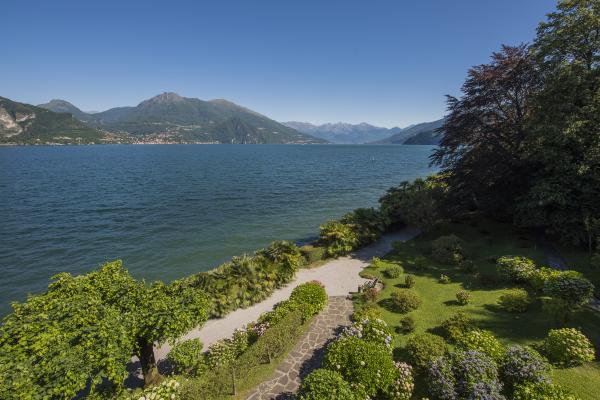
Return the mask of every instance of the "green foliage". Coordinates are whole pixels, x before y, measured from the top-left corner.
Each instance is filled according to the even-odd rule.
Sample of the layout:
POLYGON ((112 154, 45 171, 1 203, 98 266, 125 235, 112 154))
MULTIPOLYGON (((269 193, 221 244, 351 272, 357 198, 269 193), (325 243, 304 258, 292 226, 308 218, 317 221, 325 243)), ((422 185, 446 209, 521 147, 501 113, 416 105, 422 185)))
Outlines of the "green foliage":
POLYGON ((293 289, 289 299, 291 308, 300 310, 302 314, 303 319, 307 320, 314 315, 318 314, 327 305, 328 299, 327 293, 321 283, 316 281, 306 283, 302 284, 293 289))
POLYGON ((543 346, 544 352, 552 362, 562 366, 572 366, 579 365, 585 362, 593 361, 595 357, 595 350, 592 344, 586 336, 580 331, 574 328, 563 328, 550 330, 543 346))
POLYGON ((176 400, 180 399, 181 389, 181 385, 176 379, 170 378, 161 382, 160 384, 149 387, 143 390, 139 395, 131 396, 133 400, 176 400))
POLYGON ((365 304, 360 308, 353 313, 352 318, 353 321, 361 321, 367 319, 382 319, 382 314, 380 308, 373 304, 365 304))
POLYGON ((517 345, 509 347, 500 365, 500 373, 503 381, 510 392, 515 386, 530 382, 535 383, 547 381, 550 370, 550 366, 544 358, 536 351, 530 347, 517 345))
POLYGON ((357 247, 365 246, 374 242, 380 238, 386 228, 386 223, 384 218, 380 212, 372 208, 359 208, 343 216, 340 221, 342 223, 352 227, 357 239, 357 247))
POLYGON ((557 277, 563 273, 563 271, 557 269, 546 267, 542 267, 535 270, 531 276, 529 280, 529 284, 537 291, 542 291, 544 287, 546 281, 553 277, 557 277))
POLYGON ((579 400, 577 397, 567 390, 558 385, 552 384, 546 381, 540 382, 530 382, 517 385, 513 393, 512 400, 579 400))
POLYGON ((305 245, 301 247, 300 246, 299 250, 304 260, 303 264, 308 265, 312 264, 323 259, 325 255, 325 250, 323 247, 310 245, 305 245))
POLYGON ((147 383, 156 378, 156 368, 151 345, 175 339, 206 320, 208 304, 205 294, 176 281, 169 285, 157 283, 149 287, 131 277, 117 260, 85 275, 75 277, 65 273, 57 275, 45 294, 29 297, 26 302, 13 304, 14 312, 5 318, 0 331, 0 374, 5 378, 0 381, 0 398, 7 399, 17 398, 72 397, 89 385, 93 389, 105 379, 118 390, 122 389, 121 384, 127 375, 126 366, 133 354, 140 358, 147 383))
POLYGON ((407 334, 411 333, 415 330, 416 324, 416 323, 415 319, 411 316, 405 316, 407 317, 403 317, 400 321, 400 324, 398 328, 398 332, 403 334, 407 334))
POLYGON ((396 368, 389 352, 385 346, 371 342, 362 340, 356 337, 350 337, 334 341, 327 349, 324 361, 324 367, 330 370, 339 372, 345 380, 352 384, 358 385, 368 396, 375 396, 393 385, 397 374, 396 368))
POLYGON ((446 188, 437 177, 433 176, 426 179, 427 180, 417 179, 411 183, 404 181, 397 187, 390 188, 384 196, 379 200, 381 212, 389 222, 390 224, 415 226, 425 231, 429 230, 443 218, 443 204, 445 197, 446 188))
POLYGON ((414 260, 414 268, 419 271, 422 271, 427 269, 428 265, 427 260, 425 257, 421 256, 417 256, 414 260))
POLYGON ((496 263, 499 274, 512 281, 518 283, 528 282, 534 276, 536 269, 535 263, 529 258, 517 256, 502 256, 497 259, 496 263))
POLYGON ((405 287, 409 288, 413 288, 415 286, 416 282, 415 278, 413 275, 407 274, 405 277, 405 287))
POLYGON ((421 300, 417 293, 411 290, 406 289, 402 289, 396 291, 391 294, 391 300, 395 310, 401 313, 406 313, 416 309, 421 305, 421 300))
POLYGON ((456 340, 475 328, 474 324, 471 318, 463 311, 459 311, 454 314, 447 319, 442 322, 441 327, 447 337, 451 340, 456 341, 456 340))
POLYGON ((495 337, 492 332, 478 329, 473 329, 456 338, 457 346, 468 351, 478 351, 487 355, 497 361, 501 361, 506 352, 505 348, 495 337))
POLYGON ((334 371, 326 369, 316 369, 303 379, 299 389, 298 396, 298 400, 351 400, 355 399, 354 393, 350 385, 344 380, 340 374, 334 371))
POLYGON ((197 375, 204 365, 203 345, 199 339, 192 339, 179 342, 174 345, 167 355, 167 360, 172 367, 175 373, 180 374, 197 375))
POLYGON ((443 264, 450 265, 460 265, 466 258, 463 241, 455 235, 450 235, 446 236, 442 236, 432 242, 431 247, 431 252, 433 259, 443 264))
POLYGON ((594 289, 594 285, 588 280, 580 276, 580 274, 574 271, 566 271, 558 275, 552 276, 545 281, 544 288, 544 294, 552 297, 561 299, 567 303, 569 307, 574 308, 580 307, 588 302, 593 297, 594 289))
POLYGON ((385 274, 387 278, 394 279, 399 278, 403 271, 402 267, 398 265, 393 265, 385 269, 385 274))
POLYGON ((444 274, 441 274, 438 280, 439 283, 442 284, 450 284, 451 282, 451 278, 448 276, 444 274))
POLYGON ((345 224, 338 221, 329 221, 320 226, 320 241, 326 249, 325 254, 331 257, 336 257, 350 253, 353 250, 357 247, 359 242, 356 233, 351 225, 345 224))
POLYGON ((415 367, 421 369, 425 369, 429 364, 432 361, 439 357, 443 356, 447 351, 447 345, 442 337, 428 333, 423 333, 421 334, 416 334, 409 339, 406 346, 406 352, 410 363, 415 367))
POLYGON ((465 290, 459 290, 456 294, 456 296, 458 304, 462 305, 466 305, 469 303, 471 296, 470 292, 469 292, 465 290))
POLYGON ((507 291, 501 295, 499 299, 499 303, 500 307, 509 312, 514 313, 521 313, 526 312, 531 302, 528 292, 524 289, 520 288, 515 288, 507 291))
POLYGON ((386 322, 381 319, 364 319, 355 322, 350 326, 345 328, 341 335, 342 338, 349 337, 357 337, 363 340, 371 342, 385 346, 391 352, 392 331, 388 326, 386 322))

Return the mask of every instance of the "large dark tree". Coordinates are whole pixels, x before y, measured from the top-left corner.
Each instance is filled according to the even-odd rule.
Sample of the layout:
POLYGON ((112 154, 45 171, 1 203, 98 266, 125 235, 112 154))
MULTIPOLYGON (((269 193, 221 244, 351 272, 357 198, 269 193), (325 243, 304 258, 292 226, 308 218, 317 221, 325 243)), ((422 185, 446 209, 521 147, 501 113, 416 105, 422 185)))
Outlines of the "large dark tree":
POLYGON ((531 110, 530 96, 539 90, 540 82, 535 60, 531 57, 527 45, 513 46, 503 46, 500 52, 493 53, 491 63, 474 67, 469 70, 467 79, 462 88, 463 95, 459 98, 447 96, 449 114, 444 125, 440 130, 444 135, 439 148, 432 156, 433 163, 440 165, 445 173, 447 182, 452 189, 452 195, 464 201, 472 202, 476 206, 497 216, 510 215, 515 197, 524 193, 527 189, 529 172, 532 167, 530 162, 523 155, 526 136, 526 122, 531 110))

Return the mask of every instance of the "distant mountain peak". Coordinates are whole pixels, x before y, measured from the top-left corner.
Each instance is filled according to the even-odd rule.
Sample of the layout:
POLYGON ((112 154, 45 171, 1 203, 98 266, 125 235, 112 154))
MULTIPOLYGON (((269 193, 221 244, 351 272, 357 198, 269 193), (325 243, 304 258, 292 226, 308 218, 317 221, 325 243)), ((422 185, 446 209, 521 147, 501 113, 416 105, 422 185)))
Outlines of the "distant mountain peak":
POLYGON ((138 106, 143 107, 144 105, 159 104, 164 104, 175 103, 180 102, 185 100, 185 98, 174 92, 164 92, 151 98, 147 100, 142 101, 138 106))

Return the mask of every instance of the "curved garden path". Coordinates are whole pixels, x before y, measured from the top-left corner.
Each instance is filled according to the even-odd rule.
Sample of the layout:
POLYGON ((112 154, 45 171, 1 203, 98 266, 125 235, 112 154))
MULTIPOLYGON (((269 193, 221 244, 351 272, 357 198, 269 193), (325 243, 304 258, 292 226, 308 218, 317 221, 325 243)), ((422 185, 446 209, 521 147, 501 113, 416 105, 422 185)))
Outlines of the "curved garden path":
POLYGON ((313 370, 320 367, 323 359, 325 345, 345 326, 350 325, 350 316, 353 310, 352 302, 348 296, 331 296, 327 306, 312 322, 308 329, 284 360, 279 365, 270 379, 262 383, 248 395, 247 400, 287 399, 292 397, 299 387, 301 379, 313 370))

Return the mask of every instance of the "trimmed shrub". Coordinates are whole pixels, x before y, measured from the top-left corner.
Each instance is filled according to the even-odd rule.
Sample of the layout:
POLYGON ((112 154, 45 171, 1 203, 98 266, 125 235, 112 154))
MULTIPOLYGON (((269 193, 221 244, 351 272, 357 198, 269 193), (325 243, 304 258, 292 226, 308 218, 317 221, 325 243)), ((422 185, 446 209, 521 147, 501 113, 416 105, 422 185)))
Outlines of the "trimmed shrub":
POLYGON ((386 322, 381 319, 373 319, 375 320, 364 319, 364 320, 355 322, 350 326, 344 329, 341 335, 342 338, 352 337, 356 337, 361 339, 367 341, 382 345, 391 351, 392 331, 388 326, 386 322))
POLYGON ((182 374, 197 375, 204 364, 203 343, 198 339, 192 339, 190 340, 183 341, 174 345, 167 355, 167 359, 176 374, 182 374))
POLYGON ((543 290, 545 295, 564 300, 571 308, 577 308, 588 303, 593 296, 594 290, 594 285, 587 279, 583 277, 576 271, 563 271, 562 273, 556 276, 552 276, 545 281, 543 290))
POLYGON ((347 254, 354 250, 358 244, 358 238, 352 226, 336 221, 329 221, 320 226, 320 241, 325 247, 325 255, 331 257, 336 257, 347 254))
POLYGON ((461 239, 454 235, 450 235, 446 236, 442 236, 432 242, 431 247, 431 252, 433 259, 443 264, 450 265, 460 265, 466 258, 464 247, 464 243, 461 239))
POLYGON ((400 324, 397 330, 399 333, 406 334, 412 333, 415 329, 416 325, 416 323, 413 317, 411 316, 406 316, 400 320, 400 324))
POLYGON ((469 292, 465 290, 459 290, 456 294, 457 302, 461 305, 466 305, 469 303, 471 296, 470 292, 469 292))
POLYGON ((294 309, 300 309, 305 321, 314 315, 318 314, 326 306, 328 299, 327 294, 322 284, 316 281, 306 283, 302 284, 293 289, 289 299, 289 308, 294 309))
POLYGON ((326 369, 316 369, 303 379, 300 386, 298 394, 298 400, 352 400, 356 398, 348 382, 344 381, 341 375, 334 371, 326 369))
POLYGON ((406 347, 408 358, 412 365, 420 369, 425 369, 429 364, 433 360, 444 355, 447 350, 447 345, 442 337, 428 333, 423 333, 421 334, 416 334, 408 340, 406 347))
POLYGON ((390 353, 385 346, 370 342, 354 337, 349 337, 338 340, 332 343, 327 349, 324 359, 324 366, 328 369, 339 372, 345 380, 352 384, 359 385, 366 395, 374 397, 391 386, 397 377, 397 372, 390 353))
POLYGON ((417 293, 416 293, 411 290, 406 289, 396 291, 391 294, 391 299, 394 307, 398 312, 402 313, 406 313, 416 309, 421 305, 421 300, 417 293))
POLYGON ((536 270, 536 266, 532 259, 519 256, 503 256, 498 258, 496 262, 499 274, 512 281, 517 283, 528 282, 534 274, 536 270))
POLYGON ((552 384, 546 381, 536 383, 530 382, 519 385, 515 388, 512 398, 514 400, 580 400, 577 397, 567 390, 558 385, 552 384))
POLYGON ((574 328, 563 328, 550 330, 543 346, 544 351, 551 361, 561 366, 575 366, 583 364, 585 362, 592 362, 595 358, 595 350, 589 339, 580 331, 574 328))
POLYGON ((444 284, 450 284, 451 282, 451 281, 450 277, 444 274, 441 274, 439 279, 438 280, 439 283, 444 284))
POLYGON ((536 351, 530 347, 515 345, 508 348, 500 366, 500 374, 505 385, 511 390, 516 386, 521 384, 530 382, 534 383, 546 381, 550 370, 550 366, 544 358, 536 351))
POLYGON ((531 302, 528 292, 524 289, 520 288, 515 288, 507 291, 499 297, 499 303, 500 307, 506 311, 513 313, 519 313, 526 312, 531 302))
POLYGON ((323 259, 325 255, 325 248, 318 246, 309 245, 305 245, 299 248, 299 249, 304 261, 303 264, 308 265, 312 264, 323 259))
POLYGON ((385 270, 385 274, 387 278, 394 279, 399 278, 403 271, 401 267, 397 265, 392 265, 385 270))
POLYGON ((474 324, 472 320, 467 314, 462 311, 459 311, 441 323, 441 327, 442 329, 450 340, 454 341, 468 332, 475 329, 474 324))
POLYGON ((373 320, 382 318, 382 314, 380 309, 376 305, 372 304, 366 304, 360 308, 353 313, 352 318, 353 321, 361 321, 367 319, 373 320))
POLYGON ((439 357, 431 363, 427 371, 428 387, 432 397, 442 400, 473 399, 506 400, 501 393, 502 385, 498 377, 498 371, 494 360, 482 353, 475 351, 458 351, 443 357, 439 357))
POLYGON ((490 331, 477 329, 471 330, 456 338, 457 345, 461 348, 467 351, 477 351, 485 354, 497 361, 500 361, 504 357, 506 350, 504 346, 500 343, 490 331))
POLYGON ((412 275, 406 275, 405 278, 405 285, 407 288, 411 288, 415 286, 416 282, 415 277, 412 275))

